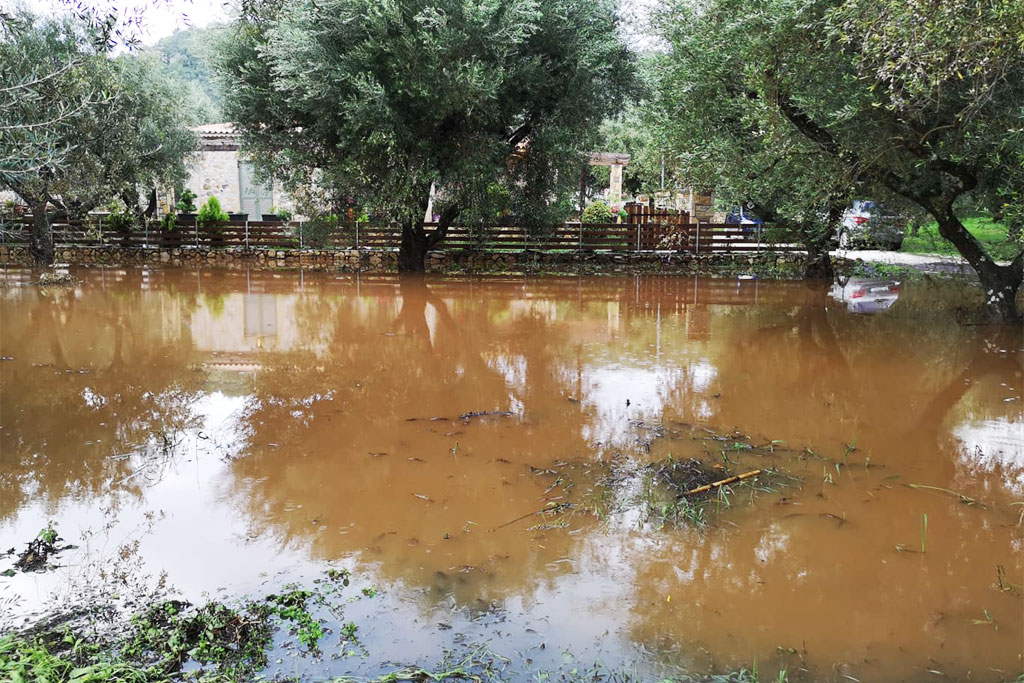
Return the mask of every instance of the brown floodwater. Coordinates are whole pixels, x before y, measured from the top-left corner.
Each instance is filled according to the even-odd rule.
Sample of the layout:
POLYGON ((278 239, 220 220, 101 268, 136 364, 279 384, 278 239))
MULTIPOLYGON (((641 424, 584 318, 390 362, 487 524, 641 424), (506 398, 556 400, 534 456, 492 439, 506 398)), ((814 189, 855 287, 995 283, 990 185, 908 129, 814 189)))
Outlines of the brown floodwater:
POLYGON ((479 643, 542 668, 600 664, 652 677, 679 671, 719 672, 745 666, 817 680, 1003 680, 1024 674, 1024 433, 1021 329, 970 324, 980 293, 951 283, 852 283, 831 290, 802 283, 672 277, 497 277, 400 281, 397 277, 267 272, 93 269, 77 271, 79 286, 36 288, 25 271, 5 271, 0 303, 0 551, 22 545, 50 520, 71 544, 53 572, 0 577, 0 630, 13 628, 84 590, 142 592, 165 576, 173 592, 194 599, 252 594, 316 577, 328 566, 349 568, 356 587, 376 587, 377 596, 351 602, 344 617, 357 623, 365 657, 287 662, 285 673, 375 675, 393 663, 435 663, 441 651, 479 643), (705 505, 701 524, 665 522, 664 495, 647 465, 697 457, 724 474, 769 469, 756 487, 741 486, 705 505))

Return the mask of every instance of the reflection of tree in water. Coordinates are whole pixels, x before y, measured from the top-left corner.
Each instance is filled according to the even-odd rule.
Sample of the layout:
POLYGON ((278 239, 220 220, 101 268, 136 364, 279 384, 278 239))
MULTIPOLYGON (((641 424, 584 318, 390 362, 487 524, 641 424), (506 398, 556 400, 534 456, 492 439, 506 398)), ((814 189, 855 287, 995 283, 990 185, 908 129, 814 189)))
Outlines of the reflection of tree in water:
POLYGON ((361 551, 367 561, 381 561, 381 570, 393 576, 405 575, 419 585, 461 586, 494 580, 498 591, 529 576, 533 568, 559 558, 564 538, 546 549, 538 541, 546 532, 523 533, 526 524, 497 531, 490 530, 527 512, 540 510, 557 492, 544 493, 551 480, 531 472, 561 458, 578 457, 587 452, 581 437, 584 416, 579 404, 568 400, 557 362, 548 357, 561 346, 558 332, 538 315, 507 316, 509 303, 459 297, 449 302, 434 292, 421 280, 402 280, 397 307, 387 297, 366 308, 357 297, 333 302, 334 336, 326 358, 304 353, 267 357, 245 419, 248 434, 243 456, 232 463, 234 495, 248 509, 255 532, 277 534, 284 544, 310 545, 315 556, 335 558, 361 551), (478 412, 514 413, 509 415, 458 416, 478 412), (502 372, 514 366, 523 372, 502 372))
POLYGON ((959 326, 953 317, 929 301, 903 300, 899 314, 865 318, 827 312, 818 291, 808 291, 805 299, 786 309, 737 309, 724 322, 735 327, 714 357, 717 373, 713 389, 722 395, 715 421, 723 425, 744 425, 770 438, 788 438, 842 461, 842 442, 859 436, 852 475, 843 474, 838 486, 821 484, 821 462, 808 468, 805 494, 794 493, 798 506, 767 506, 736 521, 740 526, 699 537, 669 535, 635 567, 633 637, 655 650, 706 649, 715 665, 724 668, 767 657, 776 647, 807 647, 821 673, 852 652, 868 675, 874 662, 886 676, 915 675, 914 667, 931 654, 958 673, 984 663, 1012 664, 1020 633, 1013 603, 993 600, 988 592, 995 563, 1006 563, 1008 574, 1021 574, 1007 489, 997 490, 1000 477, 959 477, 962 456, 949 432, 966 397, 974 396, 989 417, 1005 411, 996 387, 999 379, 1016 387, 1022 381, 1019 328, 959 326), (917 481, 967 492, 988 491, 993 510, 964 505, 940 492, 916 491, 900 484, 917 481), (963 613, 979 611, 982 601, 1010 626, 1001 633, 980 635, 963 613), (931 518, 930 555, 926 562, 913 555, 916 525, 923 512, 931 518), (899 637, 874 634, 880 622, 899 637), (865 468, 865 454, 883 469, 865 468), (901 542, 910 546, 902 555, 894 549, 901 542))
POLYGON ((721 393, 719 418, 725 425, 739 425, 769 438, 795 439, 794 446, 834 447, 858 439, 858 445, 884 448, 884 443, 864 443, 867 433, 900 439, 916 412, 958 376, 965 362, 983 342, 979 337, 979 328, 960 327, 949 311, 940 309, 927 299, 943 295, 928 290, 907 292, 890 312, 875 316, 856 316, 826 308, 825 290, 809 288, 803 297, 787 306, 733 310, 724 320, 733 329, 712 360, 717 368, 716 390, 721 393))
MULTIPOLYGON (((752 634, 721 616, 750 610, 752 625, 779 623, 778 632, 794 638, 835 618, 835 595, 857 596, 852 587, 877 581, 878 549, 913 539, 892 535, 887 512, 916 521, 922 501, 880 489, 878 479, 895 471, 934 472, 943 455, 906 441, 910 415, 958 375, 978 335, 939 316, 926 333, 899 317, 858 318, 825 309, 825 291, 794 289, 765 308, 713 309, 706 341, 688 339, 685 313, 666 294, 625 310, 617 338, 592 333, 607 323, 601 302, 558 313, 559 325, 519 302, 437 294, 447 288, 404 285, 400 301, 386 295, 369 304, 354 297, 329 299, 334 331, 327 356, 304 353, 268 355, 246 421, 250 436, 241 457, 232 464, 232 496, 247 512, 254 530, 323 558, 358 557, 378 565, 382 576, 460 598, 530 596, 534 587, 573 566, 583 555, 604 559, 594 575, 615 572, 622 599, 637 606, 631 629, 638 643, 653 644, 661 637, 696 643, 703 628, 710 639, 752 634), (855 437, 860 458, 866 453, 893 469, 867 469, 873 495, 885 500, 872 531, 849 534, 855 522, 840 527, 832 517, 863 503, 864 489, 837 487, 819 500, 810 486, 797 519, 785 516, 797 508, 773 507, 771 496, 745 515, 768 515, 770 523, 731 516, 742 527, 733 537, 723 533, 609 537, 585 524, 584 533, 570 535, 559 529, 524 531, 540 517, 494 532, 488 530, 557 499, 559 489, 544 493, 554 478, 529 471, 564 459, 593 458, 601 451, 584 436, 602 411, 588 396, 595 369, 613 366, 648 372, 659 396, 647 419, 690 419, 701 410, 713 426, 793 441, 836 456, 855 437), (480 410, 519 409, 521 417, 430 420, 480 410), (809 610, 807 620, 786 622, 786 605, 809 610), (666 311, 659 330, 652 318, 659 302, 666 311)), ((966 603, 974 596, 967 584, 958 590, 949 580, 969 554, 992 555, 992 539, 971 538, 927 579, 921 579, 908 619, 931 607, 940 593, 966 603)), ((935 529, 968 530, 970 508, 930 513, 935 529)), ((872 620, 890 618, 892 609, 879 603, 865 612, 872 620)), ((901 564, 891 586, 914 586, 901 564)), ((762 656, 779 642, 757 649, 760 639, 751 636, 750 656, 762 656)), ((982 586, 989 568, 962 575, 982 586)), ((686 452, 686 444, 671 444, 676 456, 686 452)), ((899 315, 930 316, 910 307, 899 315)), ((316 294, 302 300, 316 312, 316 294)), ((889 601, 910 598, 888 592, 889 601)))
MULTIPOLYGON (((81 294, 71 290, 24 289, 4 301, 3 354, 15 359, 4 363, 0 375, 3 417, 0 433, 0 518, 13 514, 31 498, 45 500, 54 506, 67 496, 99 497, 119 488, 138 492, 140 468, 153 466, 147 459, 167 457, 176 433, 191 423, 189 405, 199 389, 200 375, 187 369, 190 349, 187 338, 175 329, 167 340, 161 337, 165 321, 162 310, 181 304, 171 296, 140 292, 137 282, 107 293, 88 285, 81 294), (143 459, 126 457, 134 453, 144 453, 143 459)), ((180 325, 180 317, 170 316, 169 321, 180 325)))

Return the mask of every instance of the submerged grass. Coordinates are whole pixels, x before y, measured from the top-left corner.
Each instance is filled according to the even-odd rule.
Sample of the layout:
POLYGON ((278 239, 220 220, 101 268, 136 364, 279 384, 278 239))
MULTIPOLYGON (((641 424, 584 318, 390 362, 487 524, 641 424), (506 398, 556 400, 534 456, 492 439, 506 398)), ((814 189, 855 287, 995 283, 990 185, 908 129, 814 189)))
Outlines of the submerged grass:
MULTIPOLYGON (((607 461, 561 462, 544 469, 532 468, 533 475, 551 477, 552 481, 544 494, 557 493, 558 500, 571 499, 572 514, 592 516, 606 523, 618 520, 633 525, 637 523, 655 529, 684 526, 702 529, 712 524, 720 514, 735 507, 742 500, 752 504, 757 494, 778 494, 784 487, 803 482, 800 478, 782 473, 777 467, 766 464, 766 459, 777 458, 784 453, 798 453, 777 440, 760 443, 737 431, 723 434, 702 426, 670 420, 666 423, 632 422, 638 433, 635 456, 620 454, 607 461), (700 453, 698 457, 680 458, 673 453, 652 462, 649 457, 655 442, 685 442, 682 450, 700 453)), ((535 528, 566 527, 562 520, 535 528)))
POLYGON ((735 505, 739 495, 747 495, 750 503, 757 493, 777 493, 791 479, 772 468, 763 468, 738 474, 727 466, 717 465, 710 466, 697 459, 680 460, 671 455, 665 459, 648 465, 642 470, 645 478, 641 502, 645 509, 647 521, 657 528, 669 526, 688 526, 702 529, 709 525, 712 519, 735 505))
POLYGON ((98 645, 87 643, 68 633, 53 642, 40 638, 28 640, 13 636, 0 637, 0 680, 21 683, 35 682, 42 683, 86 683, 116 681, 147 683, 153 679, 145 667, 119 660, 114 654, 98 645))
MULTIPOLYGON (((318 580, 313 591, 288 585, 283 592, 254 600, 243 600, 236 603, 211 602, 199 607, 177 600, 155 601, 133 616, 115 634, 86 636, 67 625, 50 629, 40 628, 0 637, 0 681, 52 683, 139 682, 197 681, 203 683, 222 683, 258 680, 260 672, 266 670, 275 635, 284 630, 297 638, 308 654, 321 655, 318 645, 325 632, 324 621, 313 611, 322 607, 340 620, 340 606, 334 600, 348 583, 348 571, 328 570, 327 580, 318 580)), ((340 630, 344 642, 355 642, 356 626, 351 622, 340 630)))
MULTIPOLYGON (((198 683, 243 683, 265 680, 258 667, 198 668, 186 670, 176 664, 167 668, 146 658, 137 650, 116 642, 89 642, 68 632, 47 634, 32 638, 13 636, 0 637, 0 680, 21 683, 173 683, 191 681, 198 683)), ((476 645, 460 652, 445 651, 438 664, 428 667, 406 666, 372 677, 341 676, 331 679, 331 683, 389 683, 399 681, 499 681, 522 680, 575 682, 636 683, 653 679, 636 671, 609 668, 599 663, 581 666, 566 652, 566 666, 554 670, 536 669, 529 658, 515 661, 490 649, 489 645, 476 645)), ((749 669, 706 675, 679 674, 659 679, 665 683, 761 683, 757 665, 749 669)), ((146 647, 156 647, 154 637, 159 635, 168 641, 168 649, 175 650, 183 645, 180 632, 172 625, 157 626, 160 620, 172 621, 177 612, 164 604, 153 606, 147 613, 157 610, 162 616, 147 615, 150 630, 146 647)), ((233 650, 238 643, 234 637, 214 628, 204 646, 212 653, 222 649, 233 650)), ((269 640, 259 638, 242 644, 237 653, 227 657, 236 660, 241 652, 253 653, 258 649, 255 661, 266 661, 269 640)), ((304 677, 283 677, 273 676, 276 681, 303 681, 304 677)), ((789 680, 784 669, 773 681, 789 680)))

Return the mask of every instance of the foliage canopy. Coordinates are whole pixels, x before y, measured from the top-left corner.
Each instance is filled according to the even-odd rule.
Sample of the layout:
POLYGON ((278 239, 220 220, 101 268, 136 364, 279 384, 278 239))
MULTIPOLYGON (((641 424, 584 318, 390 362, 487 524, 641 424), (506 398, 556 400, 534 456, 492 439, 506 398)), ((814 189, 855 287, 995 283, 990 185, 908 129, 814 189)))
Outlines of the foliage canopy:
POLYGON ((337 203, 372 207, 376 216, 403 223, 403 253, 416 253, 406 268, 415 270, 423 252, 442 240, 449 222, 494 194, 494 184, 507 189, 514 215, 542 223, 549 218, 543 210, 574 189, 600 121, 620 104, 630 87, 632 58, 618 36, 615 4, 610 0, 583 3, 566 0, 395 0, 383 3, 372 0, 267 0, 249 3, 224 46, 221 64, 227 84, 225 114, 240 125, 246 145, 269 171, 294 186, 312 183, 331 189, 337 203), (428 233, 421 224, 433 189, 441 218, 438 230, 428 233))
MULTIPOLYGON (((139 192, 184 179, 186 155, 196 147, 195 137, 188 129, 189 115, 181 105, 175 84, 162 75, 154 60, 129 54, 113 58, 104 50, 103 33, 73 17, 41 18, 24 9, 0 19, 0 81, 6 84, 0 91, 0 183, 19 195, 31 207, 38 221, 43 221, 48 204, 70 216, 81 215, 116 198, 138 212, 139 192)), ((46 222, 39 222, 34 230, 32 248, 37 258, 44 261, 52 260, 52 242, 46 222)))
POLYGON ((1013 302, 1024 274, 1024 257, 1007 266, 998 266, 964 227, 960 218, 965 200, 989 203, 1011 217, 1020 211, 1024 150, 1020 130, 1024 84, 1024 5, 1008 0, 933 2, 926 0, 769 0, 715 0, 698 6, 677 0, 658 17, 659 28, 670 49, 660 64, 658 118, 683 166, 725 188, 726 194, 769 204, 770 212, 788 220, 824 215, 853 196, 901 201, 916 205, 936 219, 941 235, 952 242, 977 272, 987 291, 987 312, 994 321, 1019 318, 1013 302))

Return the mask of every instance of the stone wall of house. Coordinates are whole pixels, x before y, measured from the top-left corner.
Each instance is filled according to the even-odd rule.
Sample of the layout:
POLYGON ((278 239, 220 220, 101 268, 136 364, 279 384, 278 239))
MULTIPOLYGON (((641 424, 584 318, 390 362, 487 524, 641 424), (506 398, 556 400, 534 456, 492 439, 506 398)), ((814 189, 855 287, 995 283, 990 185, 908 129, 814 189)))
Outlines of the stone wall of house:
MULTIPOLYGON (((197 209, 205 203, 211 195, 216 195, 224 211, 241 212, 241 193, 239 167, 240 156, 239 151, 205 150, 196 154, 189 165, 189 177, 185 185, 197 195, 195 202, 197 209)), ((295 214, 295 204, 293 199, 280 183, 276 181, 272 184, 273 206, 269 206, 264 209, 269 213, 271 208, 286 209, 295 214)), ((165 206, 161 206, 161 213, 165 213, 171 208, 168 202, 164 202, 165 206)), ((260 216, 251 216, 249 220, 260 220, 260 216)))
POLYGON ((227 212, 240 212, 239 152, 235 151, 203 151, 197 154, 190 165, 190 174, 185 186, 193 191, 197 196, 195 203, 198 210, 212 195, 217 197, 223 210, 227 212))
MULTIPOLYGON (((429 253, 427 261, 428 270, 436 272, 465 271, 556 272, 620 272, 711 273, 725 271, 775 273, 799 269, 805 257, 801 252, 778 252, 755 254, 682 254, 503 252, 441 251, 429 253)), ((56 261, 70 265, 129 266, 143 265, 192 267, 204 266, 276 269, 304 268, 326 270, 369 271, 394 271, 397 266, 397 250, 248 249, 240 248, 212 249, 179 248, 175 249, 151 249, 104 246, 100 247, 57 247, 56 261)), ((0 245, 0 266, 30 266, 32 262, 26 246, 0 245)))

